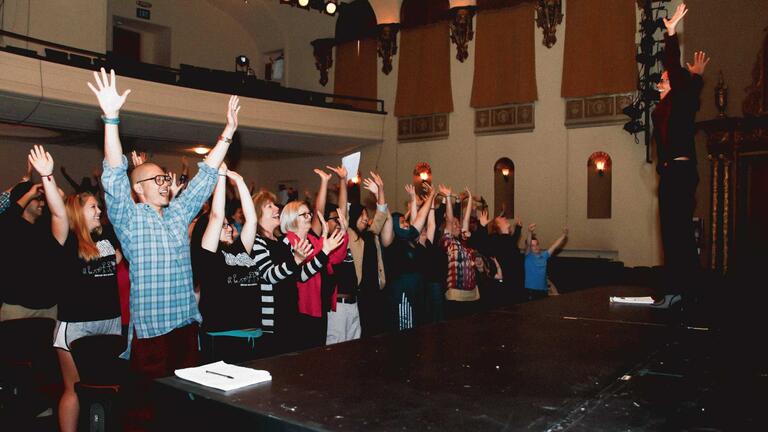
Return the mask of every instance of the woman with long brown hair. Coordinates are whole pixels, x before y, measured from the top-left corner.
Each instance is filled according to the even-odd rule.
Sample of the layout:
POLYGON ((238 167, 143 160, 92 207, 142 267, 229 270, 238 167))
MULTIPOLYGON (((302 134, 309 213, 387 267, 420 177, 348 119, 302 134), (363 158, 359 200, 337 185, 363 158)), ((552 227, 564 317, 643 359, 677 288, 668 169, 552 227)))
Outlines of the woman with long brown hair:
POLYGON ((85 336, 104 334, 121 335, 120 307, 116 271, 117 263, 122 259, 116 238, 103 234, 100 218, 101 211, 94 195, 88 191, 69 196, 64 200, 53 175, 54 160, 41 146, 35 146, 30 153, 29 161, 41 176, 51 216, 51 228, 54 239, 61 245, 60 269, 62 277, 60 286, 65 288, 58 297, 58 317, 53 344, 57 352, 65 387, 59 403, 59 426, 62 431, 75 431, 79 412, 79 402, 73 386, 80 378, 70 351, 70 346, 73 341, 85 336))

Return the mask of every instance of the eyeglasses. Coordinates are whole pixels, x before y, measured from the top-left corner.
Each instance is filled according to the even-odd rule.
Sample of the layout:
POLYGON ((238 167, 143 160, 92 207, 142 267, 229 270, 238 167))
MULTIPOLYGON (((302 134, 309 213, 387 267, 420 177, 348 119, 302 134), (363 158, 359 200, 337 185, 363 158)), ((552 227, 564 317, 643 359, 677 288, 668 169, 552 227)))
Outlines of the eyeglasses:
POLYGON ((339 219, 339 217, 330 217, 326 220, 328 221, 332 221, 333 220, 338 221, 339 219))
POLYGON ((307 219, 307 218, 311 218, 312 213, 310 212, 303 212, 305 213, 300 213, 296 216, 301 217, 307 219))
POLYGON ((157 184, 155 185, 161 186, 165 183, 171 183, 172 179, 170 175, 155 175, 157 176, 150 177, 145 179, 139 180, 135 183, 139 183, 147 181, 152 180, 157 184))

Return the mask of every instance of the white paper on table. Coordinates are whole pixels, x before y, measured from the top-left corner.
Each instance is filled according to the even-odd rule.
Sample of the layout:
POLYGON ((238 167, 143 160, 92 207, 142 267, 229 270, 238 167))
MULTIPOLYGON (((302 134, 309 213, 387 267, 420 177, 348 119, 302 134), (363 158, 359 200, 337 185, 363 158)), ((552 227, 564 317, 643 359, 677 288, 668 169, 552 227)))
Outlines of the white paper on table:
POLYGON ((629 297, 611 296, 610 299, 610 303, 633 304, 637 304, 644 305, 653 304, 654 302, 653 298, 649 296, 635 297, 629 297))
POLYGON ((230 364, 221 361, 201 366, 175 370, 175 375, 179 377, 205 386, 227 391, 267 381, 271 381, 271 374, 267 371, 254 369, 230 364))
POLYGON ((360 162, 361 152, 356 152, 342 158, 342 166, 346 169, 348 178, 351 179, 355 177, 358 173, 359 167, 360 162))

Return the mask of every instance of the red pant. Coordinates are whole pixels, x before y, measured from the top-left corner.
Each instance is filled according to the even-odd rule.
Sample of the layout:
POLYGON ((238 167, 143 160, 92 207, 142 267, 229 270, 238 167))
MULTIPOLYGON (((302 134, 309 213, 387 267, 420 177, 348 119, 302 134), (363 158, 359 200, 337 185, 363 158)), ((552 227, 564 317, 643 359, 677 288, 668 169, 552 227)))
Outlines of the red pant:
POLYGON ((152 379, 173 375, 176 369, 197 366, 199 362, 198 339, 198 332, 199 326, 196 322, 173 330, 169 333, 152 338, 140 339, 135 334, 132 340, 130 361, 132 369, 141 376, 152 379))

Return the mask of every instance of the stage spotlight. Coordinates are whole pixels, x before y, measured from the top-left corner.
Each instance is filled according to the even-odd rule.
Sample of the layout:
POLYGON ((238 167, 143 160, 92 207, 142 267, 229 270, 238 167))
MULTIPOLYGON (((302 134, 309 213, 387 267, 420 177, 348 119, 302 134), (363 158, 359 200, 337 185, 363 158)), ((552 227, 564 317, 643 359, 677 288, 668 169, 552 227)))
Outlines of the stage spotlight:
POLYGON ((653 66, 659 61, 660 61, 663 55, 663 51, 659 51, 656 53, 651 55, 644 53, 640 53, 636 55, 636 59, 638 63, 647 66, 653 66))
POLYGON ((659 18, 654 20, 652 19, 643 20, 641 23, 643 34, 651 35, 658 30, 666 28, 663 21, 663 18, 659 18))
POLYGON ((644 126, 641 122, 637 120, 632 120, 634 121, 627 122, 623 127, 624 130, 631 134, 636 134, 644 130, 644 126))
POLYGON ((623 114, 628 116, 630 119, 635 120, 639 119, 642 115, 643 112, 640 101, 635 103, 627 106, 622 110, 623 114))
POLYGON ((249 58, 244 55, 240 55, 236 57, 236 65, 240 67, 248 67, 250 63, 249 62, 249 58))
POLYGON ((306 8, 309 4, 309 0, 298 0, 298 5, 306 8))
POLYGON ((328 0, 325 5, 325 12, 329 15, 333 15, 336 13, 337 9, 337 5, 336 0, 328 0))

